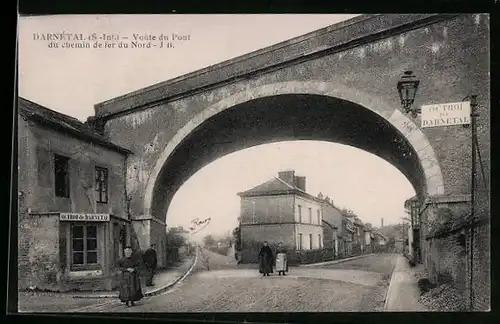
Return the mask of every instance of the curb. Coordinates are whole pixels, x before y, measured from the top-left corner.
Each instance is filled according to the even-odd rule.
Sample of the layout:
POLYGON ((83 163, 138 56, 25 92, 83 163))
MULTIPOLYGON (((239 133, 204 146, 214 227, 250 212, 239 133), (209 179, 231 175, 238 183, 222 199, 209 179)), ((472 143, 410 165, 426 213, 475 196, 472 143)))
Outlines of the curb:
POLYGON ((368 254, 342 259, 330 261, 318 263, 307 264, 303 265, 299 265, 299 267, 308 267, 324 265, 328 265, 341 263, 349 261, 354 260, 361 258, 371 256, 376 254, 374 253, 370 253, 372 254, 368 254))
POLYGON ((397 264, 396 264, 393 269, 391 276, 391 277, 387 291, 385 296, 384 305, 383 311, 387 311, 389 297, 391 293, 392 292, 394 279, 396 275, 396 268, 397 264))
POLYGON ((177 278, 177 279, 163 287, 161 287, 153 291, 144 294, 145 297, 155 296, 160 294, 168 290, 174 286, 175 285, 183 281, 186 277, 190 275, 196 264, 198 259, 198 251, 197 249, 193 262, 187 271, 182 276, 177 278))
MULTIPOLYGON (((195 256, 193 262, 187 271, 181 276, 177 278, 173 281, 164 286, 152 291, 144 293, 144 297, 148 297, 157 295, 162 293, 169 289, 178 283, 186 278, 192 271, 197 262, 198 258, 198 250, 195 256)), ((104 293, 106 294, 94 295, 82 295, 72 296, 73 298, 78 299, 103 299, 118 298, 118 293, 104 293)))

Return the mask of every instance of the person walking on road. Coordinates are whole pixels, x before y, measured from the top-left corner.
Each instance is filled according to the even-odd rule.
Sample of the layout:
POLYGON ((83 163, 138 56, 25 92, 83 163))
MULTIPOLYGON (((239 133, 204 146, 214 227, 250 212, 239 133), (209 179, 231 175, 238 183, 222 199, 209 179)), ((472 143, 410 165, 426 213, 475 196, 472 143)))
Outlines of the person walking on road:
POLYGON ((157 245, 153 244, 152 244, 150 248, 146 250, 143 256, 143 261, 146 267, 147 271, 147 277, 146 286, 150 287, 155 285, 153 283, 153 279, 157 266, 157 254, 155 249, 157 245))
POLYGON ((124 249, 125 257, 119 260, 118 264, 121 274, 119 289, 119 298, 121 302, 124 302, 127 307, 133 306, 135 302, 141 300, 143 296, 140 280, 137 271, 139 264, 137 259, 132 258, 132 250, 129 246, 124 249))
POLYGON ((258 256, 259 258, 259 273, 262 273, 264 277, 265 276, 269 276, 269 273, 273 273, 273 263, 274 259, 272 251, 268 245, 268 241, 264 241, 264 244, 261 249, 258 256))

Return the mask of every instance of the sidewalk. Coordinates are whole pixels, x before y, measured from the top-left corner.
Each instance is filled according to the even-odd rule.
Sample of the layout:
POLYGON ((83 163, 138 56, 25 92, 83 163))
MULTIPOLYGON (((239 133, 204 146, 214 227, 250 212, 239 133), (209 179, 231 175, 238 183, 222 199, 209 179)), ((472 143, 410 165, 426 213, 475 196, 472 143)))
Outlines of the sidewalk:
POLYGON ((393 312, 425 312, 430 310, 419 302, 420 291, 417 285, 416 279, 413 274, 414 270, 410 266, 407 258, 403 255, 399 255, 393 272, 387 293, 385 302, 384 311, 393 312))
MULTIPOLYGON (((141 282, 144 296, 151 296, 159 294, 167 290, 188 275, 189 275, 197 260, 197 255, 185 259, 179 264, 173 268, 167 269, 159 272, 155 275, 154 280, 155 286, 151 287, 146 287, 141 279, 141 282)), ((84 292, 73 295, 73 298, 118 298, 118 291, 113 292, 84 292)))
MULTIPOLYGON (((18 309, 20 312, 39 313, 51 312, 55 313, 62 312, 80 312, 95 311, 118 301, 117 292, 64 292, 60 293, 56 292, 30 292, 20 291, 18 294, 18 309)), ((154 280, 156 285, 153 287, 142 287, 144 295, 147 297, 163 293, 188 276, 192 271, 198 261, 196 256, 194 257, 186 258, 183 262, 172 268, 161 272, 156 275, 154 280)))
POLYGON ((374 253, 369 253, 371 254, 366 254, 357 256, 340 259, 335 260, 331 261, 324 262, 318 263, 313 263, 309 264, 299 265, 301 267, 310 267, 314 266, 331 265, 345 262, 350 261, 357 259, 374 255, 374 253))

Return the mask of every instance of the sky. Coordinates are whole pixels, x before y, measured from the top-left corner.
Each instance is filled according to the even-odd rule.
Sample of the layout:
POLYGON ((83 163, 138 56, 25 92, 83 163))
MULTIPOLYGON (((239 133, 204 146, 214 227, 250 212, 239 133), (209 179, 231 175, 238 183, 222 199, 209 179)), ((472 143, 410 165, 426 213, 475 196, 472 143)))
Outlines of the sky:
MULTIPOLYGON (((91 15, 85 16, 65 16, 21 17, 19 27, 19 95, 57 111, 85 121, 87 117, 94 115, 94 104, 248 53, 351 18, 357 15, 173 15, 127 16, 123 15, 105 16, 91 15), (136 35, 176 35, 183 40, 174 41, 174 48, 49 48, 49 42, 41 39, 40 34, 60 32, 89 36, 93 33, 110 35, 118 34, 132 38, 136 35)), ((400 223, 404 213, 403 206, 404 200, 416 194, 408 180, 395 168, 383 160, 369 153, 350 147, 332 143, 303 141, 268 144, 233 153, 213 162, 193 175, 178 191, 168 211, 167 222, 169 226, 188 225, 186 215, 206 215, 213 220, 199 235, 211 234, 222 235, 235 227, 239 211, 239 198, 236 194, 266 181, 283 169, 295 169, 297 174, 307 177, 307 191, 315 195, 320 191, 331 197, 335 204, 352 209, 365 221, 377 226, 383 216, 385 224, 400 223), (196 204, 185 203, 194 196, 198 198, 196 204)))

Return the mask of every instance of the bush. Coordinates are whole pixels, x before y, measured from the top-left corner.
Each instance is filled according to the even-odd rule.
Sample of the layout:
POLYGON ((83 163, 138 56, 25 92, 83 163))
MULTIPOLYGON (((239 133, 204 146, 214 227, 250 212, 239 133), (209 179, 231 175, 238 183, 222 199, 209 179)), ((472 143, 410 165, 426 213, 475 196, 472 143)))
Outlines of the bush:
POLYGON ((427 292, 436 287, 436 284, 434 284, 427 278, 423 278, 418 280, 417 284, 420 290, 421 294, 423 294, 427 292))
POLYGON ((331 261, 335 259, 334 249, 332 248, 324 248, 322 249, 310 250, 300 251, 296 252, 299 254, 300 258, 300 264, 307 264, 323 262, 331 261))

